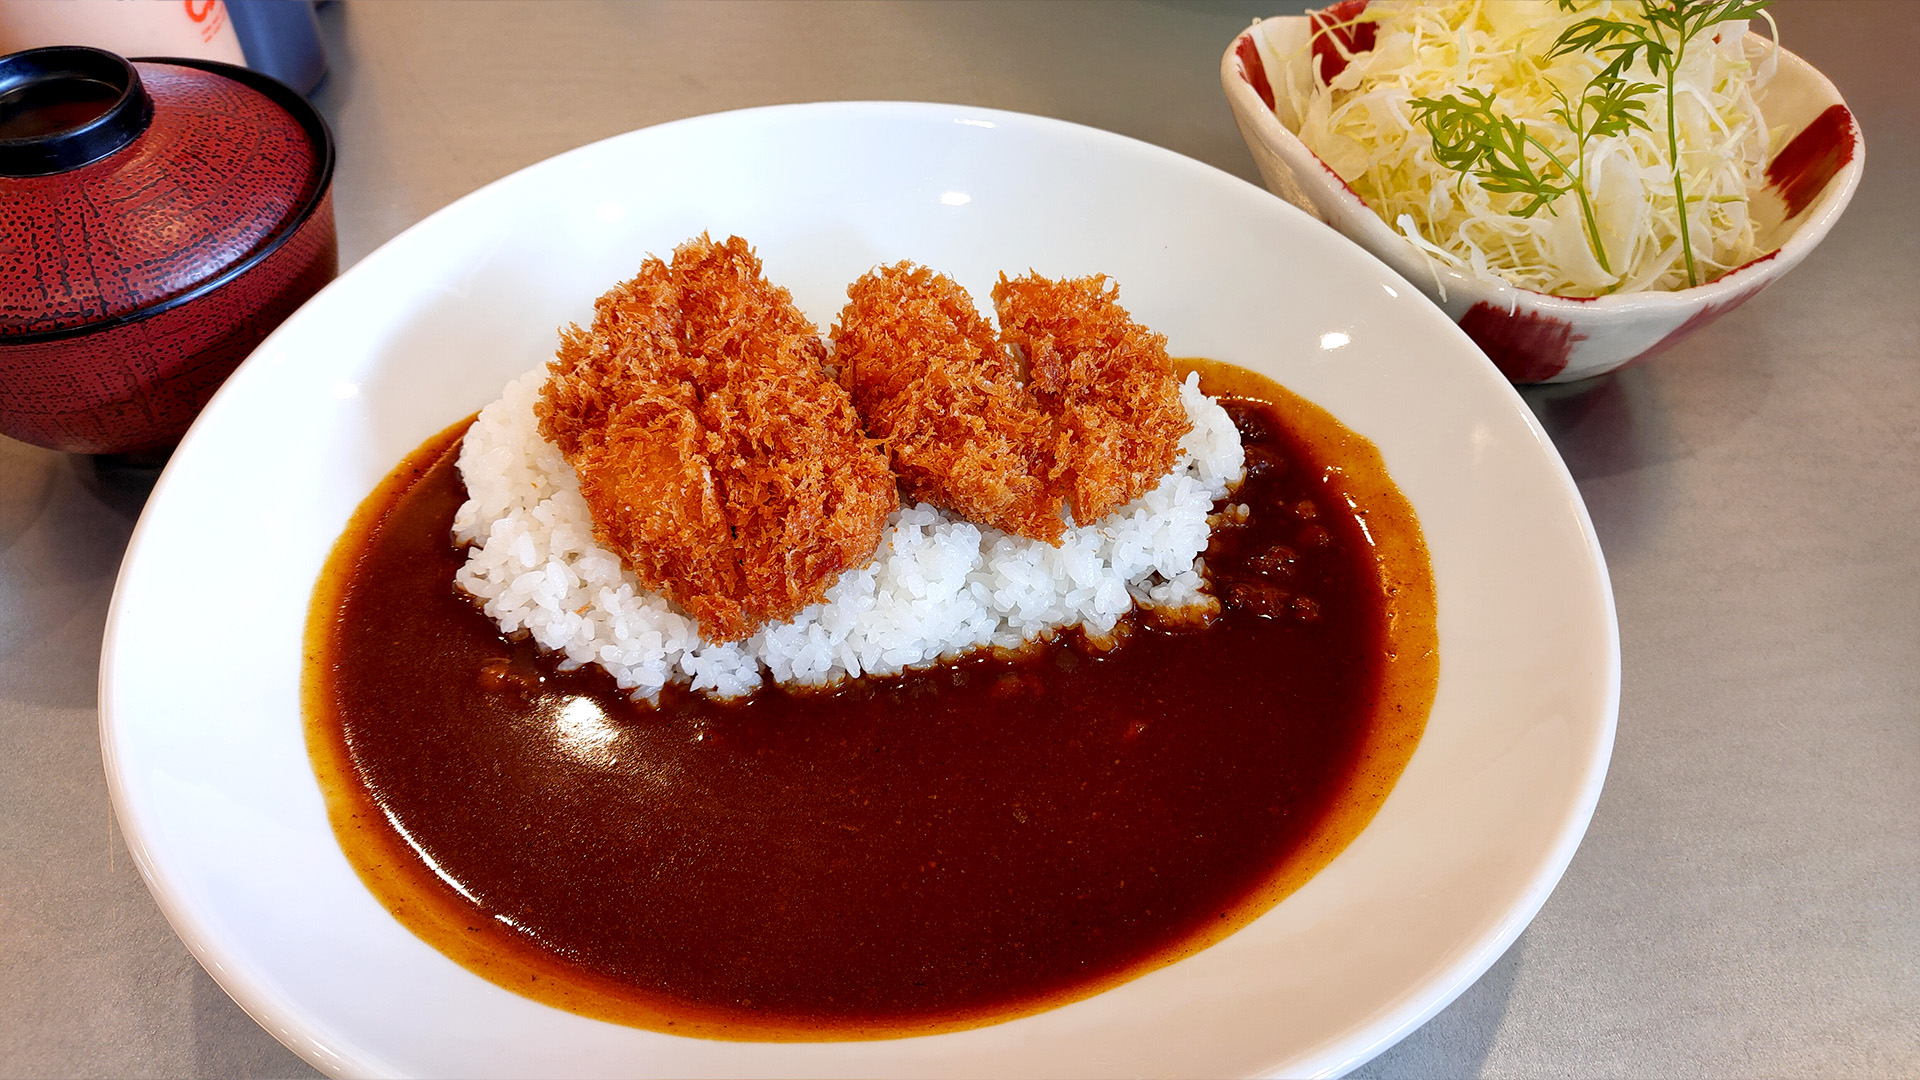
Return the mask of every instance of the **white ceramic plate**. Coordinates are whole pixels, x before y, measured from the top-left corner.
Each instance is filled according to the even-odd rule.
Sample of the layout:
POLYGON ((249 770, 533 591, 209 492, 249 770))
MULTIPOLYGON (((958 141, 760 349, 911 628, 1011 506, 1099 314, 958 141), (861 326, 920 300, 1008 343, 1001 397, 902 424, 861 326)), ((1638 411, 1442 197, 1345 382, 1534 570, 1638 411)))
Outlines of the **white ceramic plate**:
POLYGON ((122 830, 165 915, 208 971, 260 1023, 313 1064, 337 1075, 1049 1075, 1334 1073, 1364 1062, 1450 1002, 1514 940, 1560 877, 1588 823, 1609 757, 1617 708, 1618 639, 1606 571, 1581 500, 1551 445, 1511 387, 1446 317, 1373 257, 1263 190, 1166 150, 1060 122, 957 106, 843 103, 758 109, 663 125, 584 147, 504 179, 435 214, 353 268, 290 319, 234 375, 174 455, 132 539, 107 626, 100 695, 105 761, 122 830), (982 298, 999 270, 1113 276, 1134 315, 1169 336, 1172 352, 1228 360, 1275 376, 1374 441, 1422 520, 1438 584, 1441 679, 1426 737, 1376 820, 1326 871, 1246 929, 1199 955, 1067 1007, 991 1027, 930 1037, 864 1043, 762 1044, 691 1040, 590 1021, 533 1003, 472 975, 402 929, 361 885, 335 844, 306 754, 298 703, 303 622, 316 573, 351 512, 402 456, 552 352, 558 325, 588 318, 594 296, 700 230, 749 237, 777 281, 824 327, 840 310, 846 285, 874 264, 910 258, 951 273, 982 298))

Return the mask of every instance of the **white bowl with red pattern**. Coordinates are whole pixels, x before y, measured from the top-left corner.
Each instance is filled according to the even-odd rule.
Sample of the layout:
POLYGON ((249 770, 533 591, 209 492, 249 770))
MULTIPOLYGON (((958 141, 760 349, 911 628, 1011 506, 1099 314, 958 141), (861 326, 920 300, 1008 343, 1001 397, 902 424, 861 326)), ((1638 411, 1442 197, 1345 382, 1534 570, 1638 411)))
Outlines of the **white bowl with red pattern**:
MULTIPOLYGON (((1222 58, 1221 77, 1228 101, 1268 189, 1354 240, 1413 283, 1460 325, 1513 383, 1562 383, 1598 376, 1659 353, 1747 301, 1795 266, 1824 238, 1852 197, 1863 171, 1864 146, 1857 123, 1831 82, 1800 58, 1781 48, 1776 73, 1755 96, 1770 123, 1791 132, 1766 169, 1768 184, 1753 197, 1763 255, 1707 284, 1675 291, 1579 298, 1553 296, 1462 272, 1429 259, 1361 201, 1349 186, 1298 138, 1296 114, 1267 74, 1288 64, 1304 67, 1320 54, 1342 64, 1320 14, 1259 20, 1236 37, 1222 58)), ((1365 7, 1365 0, 1348 0, 1327 10, 1342 24, 1365 7)), ((1763 52, 1776 47, 1760 35, 1748 34, 1749 48, 1763 52)), ((1349 51, 1364 51, 1372 45, 1370 32, 1349 43, 1349 51)))

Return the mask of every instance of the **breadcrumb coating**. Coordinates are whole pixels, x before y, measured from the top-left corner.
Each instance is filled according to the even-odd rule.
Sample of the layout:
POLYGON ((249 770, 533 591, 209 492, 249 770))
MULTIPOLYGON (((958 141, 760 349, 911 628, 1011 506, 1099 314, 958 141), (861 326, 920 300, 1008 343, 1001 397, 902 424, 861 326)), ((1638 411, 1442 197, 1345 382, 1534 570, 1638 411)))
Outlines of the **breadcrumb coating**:
POLYGON ((676 249, 671 264, 654 257, 596 301, 592 327, 566 329, 537 408, 542 435, 559 447, 577 473, 601 543, 621 556, 645 587, 666 595, 696 619, 708 641, 737 641, 818 601, 842 573, 870 561, 899 490, 1018 535, 1059 543, 1068 506, 1075 521, 1093 522, 1149 490, 1171 468, 1188 425, 1162 337, 1136 324, 1117 303, 1117 287, 1101 276, 1056 282, 1034 275, 1000 280, 992 295, 1001 325, 998 335, 956 281, 905 262, 871 272, 849 287, 831 358, 838 383, 827 377, 828 350, 786 290, 767 282, 752 248, 736 236, 718 244, 703 235, 676 249))
POLYGON ((868 433, 886 446, 906 493, 1009 532, 1058 544, 1064 531, 1062 506, 1071 507, 1073 521, 1090 524, 1151 489, 1170 470, 1189 428, 1163 337, 1134 322, 1117 301, 1117 286, 1101 276, 1055 282, 1035 274, 1012 280, 1002 274, 993 296, 1001 327, 997 338, 964 289, 945 276, 906 262, 874 270, 853 284, 834 334, 838 379, 854 398, 868 433))
POLYGON ((1026 360, 1029 389, 1054 425, 1050 479, 1069 495, 1075 521, 1090 524, 1151 489, 1170 470, 1178 453, 1178 442, 1192 427, 1180 400, 1164 337, 1135 322, 1117 302, 1118 287, 1102 275, 1056 282, 1032 273, 1013 280, 1002 274, 992 294, 1004 345, 1017 349, 1026 360))
POLYGON ((1021 381, 1016 367, 965 289, 950 278, 906 261, 868 273, 848 288, 848 301, 833 332, 839 384, 850 393, 870 436, 885 445, 906 498, 956 510, 970 520, 1057 544, 1064 532, 1060 497, 1048 485, 1050 425, 1021 381))
POLYGON ((898 493, 885 454, 865 440, 851 400, 822 370, 826 347, 786 290, 767 283, 751 247, 736 236, 716 245, 704 235, 677 248, 671 264, 649 257, 636 276, 597 299, 592 327, 567 329, 537 407, 542 435, 557 445, 578 473, 600 543, 618 553, 645 586, 669 597, 699 622, 703 638, 718 642, 743 639, 769 621, 784 621, 821 599, 841 574, 870 560, 898 493))

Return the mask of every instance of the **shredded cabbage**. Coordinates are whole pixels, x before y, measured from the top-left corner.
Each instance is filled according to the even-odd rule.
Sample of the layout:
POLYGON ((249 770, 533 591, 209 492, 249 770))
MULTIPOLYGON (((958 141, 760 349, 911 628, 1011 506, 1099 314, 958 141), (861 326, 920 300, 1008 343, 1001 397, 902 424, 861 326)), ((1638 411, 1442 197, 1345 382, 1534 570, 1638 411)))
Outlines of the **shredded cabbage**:
MULTIPOLYGON (((1590 16, 1640 20, 1639 3, 1605 0, 1568 12, 1549 0, 1373 0, 1353 21, 1375 23, 1374 48, 1355 54, 1329 84, 1304 56, 1282 64, 1301 139, 1374 210, 1434 262, 1540 292, 1582 297, 1688 286, 1676 209, 1663 89, 1644 113, 1650 129, 1590 140, 1584 149, 1587 185, 1612 273, 1604 272, 1588 246, 1575 196, 1564 196, 1531 218, 1512 216, 1526 196, 1486 192, 1475 177, 1453 171, 1434 160, 1429 132, 1414 121, 1409 101, 1474 88, 1494 93, 1499 111, 1524 122, 1532 134, 1570 164, 1579 149, 1571 132, 1548 112, 1557 105, 1553 85, 1575 99, 1604 62, 1578 53, 1543 61, 1563 29, 1590 16)), ((1748 56, 1744 24, 1724 23, 1707 28, 1687 44, 1674 92, 1691 242, 1703 282, 1761 255, 1749 196, 1762 188, 1772 139, 1754 95, 1772 73, 1775 55, 1748 56)), ((1641 62, 1627 73, 1630 79, 1658 82, 1641 62)))

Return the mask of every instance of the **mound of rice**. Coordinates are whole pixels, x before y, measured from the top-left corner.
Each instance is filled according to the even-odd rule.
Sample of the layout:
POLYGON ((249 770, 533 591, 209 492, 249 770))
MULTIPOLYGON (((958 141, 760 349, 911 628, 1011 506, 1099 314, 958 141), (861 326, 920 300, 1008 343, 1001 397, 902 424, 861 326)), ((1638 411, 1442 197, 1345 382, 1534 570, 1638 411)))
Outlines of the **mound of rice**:
POLYGON ((456 580, 508 634, 527 632, 542 648, 564 655, 563 668, 597 663, 636 696, 652 698, 672 680, 725 699, 751 693, 769 676, 783 684, 822 685, 848 677, 892 674, 987 646, 1015 648, 1058 629, 1078 625, 1099 638, 1137 603, 1176 613, 1213 608, 1196 561, 1207 544, 1211 506, 1243 475, 1239 434, 1224 409, 1198 390, 1198 376, 1189 376, 1180 395, 1193 424, 1173 469, 1156 488, 1095 524, 1070 528, 1060 548, 977 525, 924 503, 892 514, 872 563, 844 574, 822 602, 741 642, 716 645, 701 640, 695 620, 641 586, 615 555, 597 544, 575 473, 557 448, 540 437, 533 407, 548 374, 543 366, 507 385, 502 398, 484 409, 466 436, 457 462, 470 496, 454 520, 454 541, 472 545, 456 580))

